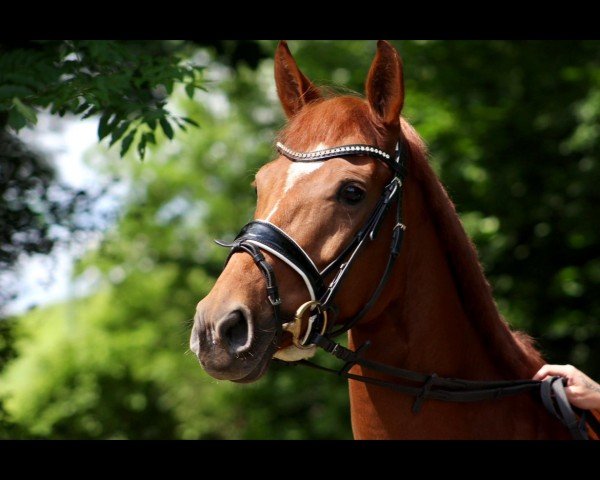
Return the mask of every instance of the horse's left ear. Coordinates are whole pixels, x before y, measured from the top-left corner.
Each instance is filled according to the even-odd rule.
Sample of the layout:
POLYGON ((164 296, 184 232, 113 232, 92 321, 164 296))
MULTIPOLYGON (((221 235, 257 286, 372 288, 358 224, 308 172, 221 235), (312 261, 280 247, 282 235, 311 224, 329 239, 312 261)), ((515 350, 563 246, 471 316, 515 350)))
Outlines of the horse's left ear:
POLYGON ((404 84, 402 62, 398 53, 394 47, 388 42, 380 40, 377 45, 377 52, 370 69, 366 83, 366 95, 373 112, 383 123, 386 127, 394 127, 399 125, 399 118, 404 102, 404 84))
POLYGON ((291 54, 286 42, 281 40, 275 53, 275 80, 278 94, 283 108, 288 118, 294 116, 305 105, 321 97, 319 90, 300 70, 291 54))

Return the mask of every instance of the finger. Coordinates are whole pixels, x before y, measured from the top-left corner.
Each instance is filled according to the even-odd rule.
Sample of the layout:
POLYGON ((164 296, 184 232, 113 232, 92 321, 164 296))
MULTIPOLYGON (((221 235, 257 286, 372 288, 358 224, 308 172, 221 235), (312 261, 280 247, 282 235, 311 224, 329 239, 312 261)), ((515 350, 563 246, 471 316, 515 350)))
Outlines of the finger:
POLYGON ((569 400, 571 400, 580 396, 583 392, 581 387, 577 385, 573 386, 568 386, 564 388, 566 394, 569 400))
POLYGON ((581 388, 577 386, 573 387, 565 387, 565 393, 569 402, 575 406, 582 408, 585 408, 585 404, 583 403, 585 395, 581 388))
POLYGON ((533 377, 534 380, 540 380, 548 376, 567 376, 569 372, 568 366, 564 365, 553 365, 547 364, 542 367, 533 377))
POLYGON ((547 376, 550 365, 545 364, 533 377, 533 380, 541 380, 547 376))

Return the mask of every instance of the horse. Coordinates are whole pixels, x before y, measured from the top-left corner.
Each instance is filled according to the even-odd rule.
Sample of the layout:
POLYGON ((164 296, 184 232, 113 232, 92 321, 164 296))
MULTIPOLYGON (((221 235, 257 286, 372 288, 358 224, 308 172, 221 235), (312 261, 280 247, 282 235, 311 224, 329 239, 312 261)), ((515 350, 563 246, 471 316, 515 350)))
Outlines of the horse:
POLYGON ((326 95, 301 72, 285 41, 276 48, 274 70, 277 93, 288 121, 278 136, 278 157, 261 167, 255 177, 257 202, 254 219, 233 244, 225 267, 208 295, 197 304, 189 346, 207 373, 214 377, 242 383, 256 381, 266 372, 273 357, 287 362, 304 362, 315 354, 317 345, 306 340, 310 330, 323 342, 332 328, 348 332, 348 350, 337 344, 328 351, 357 351, 362 346, 371 346, 347 364, 353 437, 359 439, 570 439, 569 430, 545 410, 538 396, 525 393, 466 403, 455 403, 428 399, 416 409, 414 399, 385 386, 404 388, 391 372, 412 370, 472 381, 523 379, 524 384, 545 362, 527 334, 512 330, 499 313, 474 246, 465 231, 451 199, 428 162, 427 148, 418 133, 401 114, 404 102, 403 63, 394 46, 380 40, 365 83, 366 98, 356 95, 326 95), (328 308, 321 308, 315 292, 320 289, 328 296, 328 308), (370 364, 388 365, 388 370, 368 372, 370 364), (370 375, 371 382, 357 381, 370 375), (310 323, 301 319, 309 314, 310 323))

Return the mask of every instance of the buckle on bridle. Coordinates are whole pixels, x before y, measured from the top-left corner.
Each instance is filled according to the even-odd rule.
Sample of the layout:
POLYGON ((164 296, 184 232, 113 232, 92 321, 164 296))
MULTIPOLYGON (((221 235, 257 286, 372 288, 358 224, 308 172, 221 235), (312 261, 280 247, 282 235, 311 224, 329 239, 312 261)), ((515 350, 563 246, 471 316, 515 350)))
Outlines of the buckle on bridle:
POLYGON ((274 299, 273 298, 270 294, 268 297, 268 299, 272 306, 277 306, 281 304, 282 302, 280 297, 278 297, 274 299))
POLYGON ((283 330, 292 333, 292 342, 297 348, 304 349, 312 348, 312 344, 306 345, 307 342, 311 335, 313 326, 315 321, 320 314, 322 316, 323 322, 320 333, 322 335, 324 334, 327 328, 327 313, 319 301, 308 301, 299 307, 296 312, 293 320, 282 325, 283 330), (316 308, 317 310, 316 314, 306 317, 304 316, 308 311, 309 313, 316 308), (304 319, 307 318, 306 332, 303 334, 304 319))

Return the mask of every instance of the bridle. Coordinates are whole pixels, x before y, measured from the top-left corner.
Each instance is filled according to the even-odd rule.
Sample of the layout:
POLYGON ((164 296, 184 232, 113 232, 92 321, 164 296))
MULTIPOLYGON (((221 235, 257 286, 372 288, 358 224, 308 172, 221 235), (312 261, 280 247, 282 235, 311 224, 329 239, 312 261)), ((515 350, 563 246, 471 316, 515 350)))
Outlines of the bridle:
POLYGON ((415 397, 412 412, 418 413, 426 399, 456 402, 469 402, 501 398, 539 389, 545 408, 567 427, 575 439, 589 439, 586 424, 600 437, 600 424, 593 415, 571 406, 564 391, 565 378, 551 377, 541 382, 532 380, 500 381, 477 381, 438 377, 435 373, 427 375, 383 364, 363 358, 363 353, 370 345, 369 340, 353 352, 332 339, 352 328, 377 301, 385 286, 401 249, 405 226, 402 222, 402 188, 406 170, 406 147, 400 138, 392 156, 376 146, 364 144, 346 145, 309 152, 297 152, 279 142, 275 146, 283 156, 294 162, 320 162, 335 158, 344 158, 358 156, 369 157, 383 162, 393 173, 392 178, 383 189, 381 196, 364 225, 335 259, 320 271, 305 250, 292 238, 277 226, 265 220, 254 220, 245 225, 233 242, 216 241, 219 245, 230 248, 225 266, 234 253, 244 252, 250 255, 266 280, 267 297, 272 307, 276 323, 292 334, 293 344, 300 349, 319 347, 344 362, 341 369, 335 370, 304 360, 283 363, 291 365, 301 364, 353 380, 389 388, 415 397), (388 211, 395 204, 395 222, 391 234, 388 260, 378 285, 359 312, 336 327, 336 322, 328 322, 328 315, 335 314, 334 300, 351 265, 365 245, 376 238, 388 211), (283 323, 280 310, 281 300, 274 271, 262 251, 268 252, 286 264, 301 277, 312 299, 299 307, 292 322, 283 323), (408 382, 408 385, 363 375, 349 373, 354 364, 408 382), (325 279, 337 270, 336 274, 328 285, 325 279))
POLYGON ((320 162, 339 157, 366 156, 381 160, 393 173, 393 178, 384 188, 381 196, 371 214, 362 227, 336 258, 320 271, 310 257, 298 243, 277 226, 265 220, 256 220, 246 224, 232 243, 217 241, 219 245, 231 248, 226 264, 235 252, 247 252, 265 276, 267 284, 267 297, 272 306, 277 324, 281 324, 280 297, 274 272, 260 250, 267 251, 285 263, 301 277, 310 295, 310 302, 300 307, 294 321, 283 325, 284 330, 292 332, 294 345, 298 348, 308 348, 315 344, 315 334, 328 338, 333 338, 345 332, 355 325, 376 302, 388 279, 400 250, 405 227, 401 222, 401 193, 404 170, 402 145, 399 141, 393 157, 377 147, 361 144, 355 144, 309 152, 297 152, 277 142, 277 150, 293 162, 320 162), (396 206, 396 221, 392 234, 388 261, 380 281, 370 299, 358 313, 344 322, 342 326, 335 328, 333 322, 327 322, 328 315, 334 311, 333 302, 351 265, 365 245, 376 238, 388 210, 394 202, 396 206), (338 270, 328 285, 325 279, 338 270))

